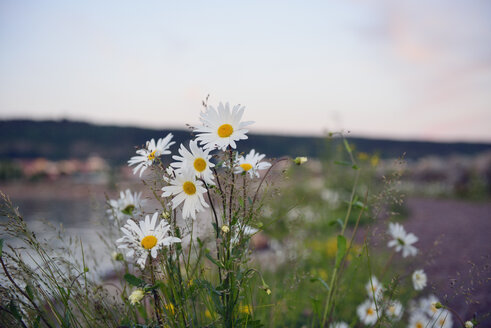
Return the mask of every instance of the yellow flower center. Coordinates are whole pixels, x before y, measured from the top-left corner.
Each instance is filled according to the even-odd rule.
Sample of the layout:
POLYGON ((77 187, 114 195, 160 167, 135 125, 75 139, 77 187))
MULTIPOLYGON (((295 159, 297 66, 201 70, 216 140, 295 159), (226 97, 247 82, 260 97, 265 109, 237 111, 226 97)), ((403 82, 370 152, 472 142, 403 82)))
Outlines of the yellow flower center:
POLYGON ((183 185, 183 190, 186 194, 190 195, 194 195, 196 192, 196 187, 194 183, 189 181, 185 181, 183 185))
POLYGON ((388 310, 393 316, 395 313, 395 306, 389 306, 388 310))
POLYGON ((417 322, 416 324, 416 328, 423 328, 423 324, 421 322, 417 322))
POLYGON ((200 157, 201 158, 197 158, 194 160, 194 164, 193 164, 196 171, 201 172, 205 170, 207 165, 205 160, 204 159, 200 157))
POLYGON ((153 161, 155 158, 155 156, 156 150, 155 150, 152 152, 147 156, 148 160, 149 160, 153 161))
POLYGON ((157 239, 156 237, 152 235, 147 235, 149 236, 145 236, 141 241, 141 243, 142 247, 148 250, 152 249, 157 243, 157 239))
POLYGON ((219 136, 219 137, 224 138, 229 137, 234 131, 233 127, 229 124, 223 124, 218 128, 217 132, 219 136))
POLYGON ((242 163, 244 164, 240 164, 240 167, 245 171, 249 171, 252 167, 252 165, 248 163, 242 163))
POLYGON ((374 313, 373 309, 371 307, 367 309, 366 312, 367 315, 373 315, 374 313))

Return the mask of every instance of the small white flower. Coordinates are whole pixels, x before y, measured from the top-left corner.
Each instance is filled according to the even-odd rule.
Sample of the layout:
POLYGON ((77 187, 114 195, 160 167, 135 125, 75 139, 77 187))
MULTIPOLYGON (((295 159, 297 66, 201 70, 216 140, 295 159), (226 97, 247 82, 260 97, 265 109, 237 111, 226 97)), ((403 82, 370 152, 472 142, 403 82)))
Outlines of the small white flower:
POLYGON ((407 234, 403 226, 397 223, 389 223, 389 233, 392 237, 394 239, 388 242, 388 247, 395 247, 396 252, 402 251, 403 258, 409 256, 407 255, 415 256, 418 251, 412 244, 418 241, 418 238, 412 233, 407 234))
POLYGON ((120 192, 120 198, 116 200, 111 199, 109 202, 110 207, 107 211, 110 219, 122 220, 127 219, 138 214, 142 212, 142 206, 144 202, 141 198, 142 192, 132 194, 130 189, 120 192))
POLYGON ((397 321, 401 319, 403 312, 403 308, 402 304, 398 301, 397 300, 393 300, 388 303, 385 311, 387 316, 388 317, 392 320, 397 321))
POLYGON ((147 258, 150 253, 153 258, 156 258, 159 249, 163 247, 168 246, 174 243, 181 242, 181 239, 168 235, 170 227, 166 221, 162 220, 157 225, 158 212, 155 212, 151 218, 147 215, 144 221, 140 221, 139 224, 130 219, 127 222, 121 229, 124 234, 124 236, 116 241, 119 245, 118 248, 127 250, 127 257, 137 257, 137 263, 141 269, 144 269, 147 258))
POLYGON ((375 295, 376 301, 380 300, 383 296, 384 287, 383 286, 378 280, 375 276, 372 276, 371 280, 369 280, 365 286, 368 295, 371 300, 373 300, 375 295))
POLYGON ((474 326, 474 324, 470 321, 466 321, 465 324, 465 328, 473 328, 474 326))
POLYGON ((453 319, 451 314, 448 310, 444 309, 439 309, 438 313, 432 318, 431 322, 430 327, 441 328, 452 328, 453 326, 453 319))
POLYGON ((204 210, 208 205, 204 199, 203 195, 206 191, 202 182, 196 179, 196 175, 194 171, 190 169, 177 172, 175 178, 170 180, 170 185, 162 188, 163 193, 161 197, 168 197, 173 195, 175 196, 172 200, 172 208, 174 209, 184 202, 182 213, 184 219, 191 217, 196 220, 196 213, 204 210))
POLYGON ((140 303, 140 302, 143 298, 145 294, 143 290, 139 289, 137 289, 133 291, 128 298, 131 304, 134 305, 140 303))
POLYGON ((234 173, 239 174, 246 172, 248 173, 251 179, 255 176, 259 178, 260 176, 258 171, 266 169, 272 165, 268 162, 260 162, 266 156, 263 154, 256 153, 253 148, 245 157, 241 156, 236 159, 236 165, 234 169, 234 173))
POLYGON ((201 132, 197 135, 197 139, 202 145, 203 143, 205 149, 220 149, 224 150, 229 146, 235 149, 236 147, 236 141, 248 139, 246 134, 248 130, 244 128, 254 122, 240 122, 245 108, 238 105, 234 106, 231 112, 228 102, 224 105, 219 103, 217 112, 211 105, 207 107, 206 111, 201 113, 200 118, 202 125, 194 130, 196 132, 201 132))
POLYGON ((414 289, 419 291, 425 288, 427 284, 427 276, 424 271, 425 270, 416 270, 412 275, 412 280, 414 289))
POLYGON ((331 324, 330 323, 329 328, 349 328, 349 325, 347 323, 343 322, 335 322, 331 324))
POLYGON ((128 162, 129 166, 138 165, 132 170, 135 175, 140 169, 140 178, 144 171, 154 163, 155 159, 163 155, 170 154, 169 147, 175 143, 170 141, 174 136, 170 133, 164 138, 159 138, 156 144, 154 139, 146 142, 146 148, 140 149, 136 151, 137 155, 132 157, 128 162))
POLYGON ((201 178, 209 185, 214 185, 213 178, 213 174, 211 168, 215 166, 214 164, 210 162, 211 155, 209 155, 210 150, 204 150, 198 147, 197 141, 195 140, 190 142, 190 150, 192 151, 187 150, 182 143, 178 151, 181 156, 174 155, 172 158, 178 162, 171 163, 171 166, 179 170, 184 170, 189 168, 195 171, 197 177, 201 178))
POLYGON ((440 302, 439 301, 437 297, 433 295, 430 295, 426 298, 424 298, 420 299, 419 305, 419 309, 427 314, 428 316, 433 317, 437 317, 440 312, 443 309, 437 309, 436 304, 440 302))
POLYGON ((428 318, 426 314, 420 311, 416 311, 412 313, 411 314, 409 318, 409 323, 408 328, 419 328, 432 327, 428 324, 430 323, 430 319, 428 318))
POLYGON ((372 325, 376 323, 378 319, 378 316, 377 309, 374 302, 372 300, 368 299, 361 304, 357 307, 357 314, 361 322, 362 322, 366 325, 372 325))

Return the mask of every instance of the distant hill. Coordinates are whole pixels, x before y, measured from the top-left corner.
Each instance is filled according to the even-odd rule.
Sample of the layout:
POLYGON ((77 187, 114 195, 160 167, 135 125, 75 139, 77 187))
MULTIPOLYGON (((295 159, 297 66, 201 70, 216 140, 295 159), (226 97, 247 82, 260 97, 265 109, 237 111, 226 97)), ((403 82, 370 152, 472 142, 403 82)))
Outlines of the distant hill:
MULTIPOLYGON (((10 159, 43 157, 54 160, 73 158, 85 158, 91 155, 96 154, 115 164, 123 164, 134 154, 135 146, 142 145, 149 139, 163 137, 169 132, 174 133, 174 139, 178 144, 190 139, 191 132, 183 130, 161 130, 131 127, 108 126, 96 125, 82 122, 66 121, 1 120, 0 125, 0 159, 10 159)), ((403 141, 360 138, 349 138, 350 143, 355 144, 357 150, 369 153, 377 153, 383 158, 394 158, 406 153, 406 158, 415 159, 429 155, 435 155, 444 156, 454 154, 466 154, 470 155, 491 150, 491 144, 481 143, 445 143, 414 141, 403 141)), ((327 141, 327 138, 315 137, 249 134, 249 139, 240 142, 240 150, 247 151, 252 148, 266 154, 270 157, 279 157, 285 155, 294 156, 308 156, 312 157, 329 156, 330 150, 338 141, 327 141)), ((177 148, 176 144, 173 149, 177 148)))

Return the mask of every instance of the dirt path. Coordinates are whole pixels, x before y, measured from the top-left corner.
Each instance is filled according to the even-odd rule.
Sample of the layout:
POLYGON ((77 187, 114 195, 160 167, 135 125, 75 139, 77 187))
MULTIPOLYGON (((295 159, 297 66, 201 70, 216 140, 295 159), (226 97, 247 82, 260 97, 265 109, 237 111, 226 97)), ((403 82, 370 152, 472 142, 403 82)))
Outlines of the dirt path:
MULTIPOLYGON (((433 291, 441 299, 447 299, 449 304, 468 319, 476 312, 481 315, 491 312, 491 202, 484 203, 454 200, 446 200, 413 198, 406 201, 410 212, 408 220, 403 223, 407 231, 414 233, 420 238, 416 246, 423 252, 418 261, 425 269, 432 284, 433 291)), ((482 327, 491 327, 491 317, 488 317, 482 327)))

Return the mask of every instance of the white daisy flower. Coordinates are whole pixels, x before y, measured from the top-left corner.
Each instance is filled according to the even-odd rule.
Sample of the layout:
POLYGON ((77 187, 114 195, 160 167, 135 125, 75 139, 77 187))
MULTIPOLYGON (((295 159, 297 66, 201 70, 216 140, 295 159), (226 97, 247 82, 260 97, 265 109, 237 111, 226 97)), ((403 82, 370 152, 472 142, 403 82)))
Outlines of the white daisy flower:
POLYGON ((412 313, 411 314, 409 318, 409 323, 408 328, 421 328, 432 327, 428 324, 430 323, 430 319, 428 318, 426 314, 420 311, 416 311, 412 313))
POLYGON ((473 328, 474 326, 473 322, 469 321, 466 321, 465 324, 465 328, 473 328))
POLYGON ((379 301, 383 296, 384 287, 383 286, 378 280, 375 276, 372 276, 371 280, 369 280, 365 286, 368 295, 371 300, 373 300, 375 295, 376 300, 379 301))
MULTIPOLYGON (((242 228, 242 234, 245 236, 251 236, 257 233, 259 230, 253 227, 246 225, 242 228)), ((239 226, 235 226, 233 230, 233 234, 231 240, 232 244, 234 244, 238 242, 240 235, 239 226)))
POLYGON ((132 194, 130 188, 124 191, 120 191, 120 198, 116 200, 113 199, 109 200, 109 205, 110 207, 107 211, 110 219, 121 220, 128 219, 131 217, 136 215, 142 211, 142 206, 144 202, 141 198, 142 192, 132 194))
POLYGON ((391 300, 388 304, 385 310, 386 316, 392 320, 397 321, 401 319, 403 312, 403 308, 402 303, 396 300, 391 300))
POLYGON ((433 317, 437 317, 440 312, 443 309, 437 309, 436 304, 440 302, 439 301, 437 297, 433 295, 431 295, 426 298, 421 299, 420 302, 420 309, 425 312, 428 316, 433 317))
POLYGON ((272 165, 268 162, 260 162, 266 156, 263 154, 256 153, 253 148, 245 157, 241 156, 236 159, 236 165, 233 173, 240 174, 246 171, 252 180, 255 176, 259 178, 260 176, 258 171, 266 169, 272 165))
POLYGON ((143 270, 149 253, 155 259, 160 248, 168 246, 174 243, 181 242, 181 239, 168 235, 170 227, 166 221, 162 220, 157 225, 158 212, 155 212, 151 219, 148 214, 144 220, 140 221, 139 224, 130 219, 127 222, 121 229, 124 234, 124 236, 116 241, 119 245, 118 248, 125 249, 127 250, 126 256, 130 257, 137 258, 137 263, 143 270))
POLYGON ((397 223, 389 223, 389 233, 393 239, 388 242, 388 247, 395 247, 396 252, 402 251, 403 258, 409 256, 407 255, 415 256, 418 251, 412 244, 418 241, 418 238, 412 233, 407 234, 403 226, 397 223))
POLYGON ((438 314, 432 318, 431 322, 430 327, 441 328, 452 328, 453 326, 453 319, 451 314, 449 310, 443 309, 439 309, 438 314))
POLYGON ((209 185, 214 185, 213 179, 214 177, 211 168, 215 166, 214 164, 210 162, 211 155, 209 155, 210 150, 204 150, 198 147, 198 143, 195 139, 194 141, 190 141, 190 150, 192 151, 187 150, 183 144, 181 144, 179 151, 180 156, 174 155, 172 158, 178 162, 171 163, 171 166, 179 170, 190 168, 195 171, 197 177, 201 178, 209 185))
POLYGON ((138 165, 132 170, 135 175, 140 169, 140 178, 146 169, 152 165, 156 158, 161 157, 159 156, 170 154, 169 147, 176 142, 172 141, 173 136, 170 132, 165 138, 159 138, 156 144, 154 139, 146 142, 146 148, 140 149, 136 151, 137 155, 131 158, 128 162, 129 166, 138 165))
POLYGON ((347 323, 343 322, 335 322, 331 324, 330 323, 329 328, 349 328, 349 325, 347 323))
POLYGON ((184 203, 182 213, 184 219, 191 217, 196 220, 196 213, 204 210, 208 205, 204 199, 203 195, 206 191, 202 182, 196 179, 196 175, 194 170, 188 169, 176 173, 175 178, 170 181, 170 185, 162 188, 163 193, 161 197, 168 197, 174 195, 176 196, 172 199, 173 209, 177 208, 183 201, 184 203))
POLYGON ((412 280, 414 289, 419 291, 420 290, 424 289, 425 286, 426 288, 427 282, 427 276, 424 271, 425 270, 415 270, 413 274, 412 275, 412 280))
POLYGON ((201 132, 197 135, 197 139, 202 145, 203 143, 205 149, 220 149, 224 150, 229 146, 235 149, 236 147, 236 141, 248 139, 246 134, 248 131, 245 127, 253 123, 252 121, 244 122, 240 122, 245 107, 238 105, 234 106, 231 112, 228 102, 224 105, 219 103, 217 112, 211 105, 207 107, 206 111, 201 113, 200 118, 202 125, 194 130, 196 132, 201 132))
POLYGON ((368 299, 365 301, 357 307, 357 314, 361 322, 362 322, 366 325, 372 325, 376 323, 378 319, 377 309, 374 302, 372 300, 368 299))

